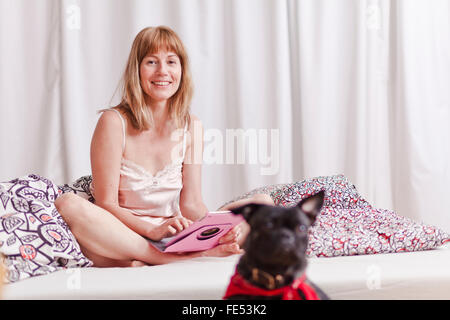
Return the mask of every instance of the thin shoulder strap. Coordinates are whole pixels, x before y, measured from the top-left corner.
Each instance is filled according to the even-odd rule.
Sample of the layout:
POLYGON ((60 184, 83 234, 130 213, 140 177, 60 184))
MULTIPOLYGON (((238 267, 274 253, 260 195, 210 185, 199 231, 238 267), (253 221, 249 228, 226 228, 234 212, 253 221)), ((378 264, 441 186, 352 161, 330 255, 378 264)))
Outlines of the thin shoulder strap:
POLYGON ((119 111, 115 109, 109 109, 107 110, 112 110, 116 112, 120 118, 122 122, 123 141, 122 146, 122 151, 126 150, 125 149, 126 141, 126 123, 123 117, 119 111))
POLYGON ((184 129, 183 140, 183 159, 185 158, 186 146, 186 140, 187 134, 188 124, 187 121, 184 129))

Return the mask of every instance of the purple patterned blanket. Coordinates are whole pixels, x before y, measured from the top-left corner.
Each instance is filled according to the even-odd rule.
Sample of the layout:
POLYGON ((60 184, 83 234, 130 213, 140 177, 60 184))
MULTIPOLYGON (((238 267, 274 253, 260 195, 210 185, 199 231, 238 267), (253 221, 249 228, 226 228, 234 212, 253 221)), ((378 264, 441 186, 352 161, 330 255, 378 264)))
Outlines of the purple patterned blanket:
POLYGON ((85 257, 81 251, 78 243, 65 222, 55 208, 53 203, 59 192, 58 187, 49 180, 40 176, 32 174, 0 184, 0 250, 6 257, 4 262, 7 269, 7 282, 13 282, 34 276, 47 274, 58 270, 75 267, 87 267, 92 265, 91 261, 85 257))

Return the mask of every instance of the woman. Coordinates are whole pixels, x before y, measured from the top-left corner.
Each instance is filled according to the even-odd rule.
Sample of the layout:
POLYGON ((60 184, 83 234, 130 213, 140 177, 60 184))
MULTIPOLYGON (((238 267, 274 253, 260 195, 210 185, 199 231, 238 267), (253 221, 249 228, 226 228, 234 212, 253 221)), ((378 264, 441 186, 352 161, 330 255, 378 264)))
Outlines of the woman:
MULTIPOLYGON (((200 120, 188 112, 192 94, 192 85, 187 54, 179 37, 168 27, 150 27, 142 30, 134 40, 123 78, 123 95, 121 103, 113 108, 104 110, 97 124, 91 143, 91 162, 95 205, 73 194, 64 194, 57 198, 55 205, 77 239, 84 254, 97 266, 134 266, 146 264, 160 264, 200 256, 225 256, 242 252, 238 243, 245 235, 247 226, 236 227, 221 238, 219 246, 203 252, 180 254, 170 254, 159 251, 148 240, 158 241, 168 236, 172 236, 186 228, 194 221, 204 216, 208 211, 201 197, 201 162, 194 162, 194 154, 203 149, 202 140, 195 141, 194 128, 202 128, 192 123, 200 120)), ((249 199, 227 205, 223 210, 249 202, 273 203, 267 195, 256 195, 249 199)))

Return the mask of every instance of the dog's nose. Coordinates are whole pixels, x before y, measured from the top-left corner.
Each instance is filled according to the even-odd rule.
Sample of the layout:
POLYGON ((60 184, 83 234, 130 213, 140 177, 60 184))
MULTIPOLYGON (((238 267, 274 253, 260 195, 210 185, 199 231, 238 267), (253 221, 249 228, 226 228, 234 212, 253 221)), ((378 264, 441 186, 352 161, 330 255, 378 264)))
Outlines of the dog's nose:
POLYGON ((292 234, 288 233, 282 233, 280 239, 282 244, 284 245, 291 246, 295 244, 295 238, 292 234))

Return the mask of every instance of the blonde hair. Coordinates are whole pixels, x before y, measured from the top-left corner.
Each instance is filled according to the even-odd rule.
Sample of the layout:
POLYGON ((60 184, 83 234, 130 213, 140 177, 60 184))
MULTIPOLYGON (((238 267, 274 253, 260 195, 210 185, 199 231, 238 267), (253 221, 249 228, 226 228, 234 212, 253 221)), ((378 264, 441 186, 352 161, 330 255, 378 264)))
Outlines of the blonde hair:
POLYGON ((178 89, 174 95, 168 100, 168 109, 169 117, 175 120, 176 126, 180 128, 186 125, 190 120, 190 105, 193 93, 193 85, 190 72, 188 55, 181 40, 173 30, 166 26, 146 27, 138 33, 133 42, 122 80, 122 99, 117 108, 122 110, 128 117, 133 127, 140 131, 150 129, 153 125, 153 118, 151 110, 145 105, 145 95, 140 83, 140 65, 142 61, 148 54, 155 53, 163 49, 174 52, 180 58, 182 72, 180 84, 178 89))

